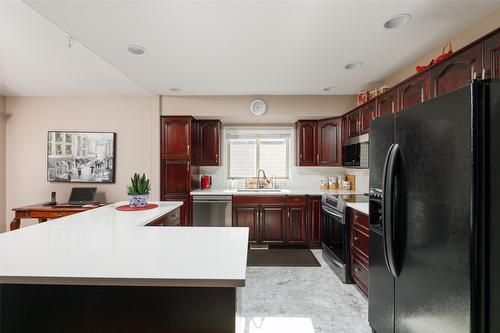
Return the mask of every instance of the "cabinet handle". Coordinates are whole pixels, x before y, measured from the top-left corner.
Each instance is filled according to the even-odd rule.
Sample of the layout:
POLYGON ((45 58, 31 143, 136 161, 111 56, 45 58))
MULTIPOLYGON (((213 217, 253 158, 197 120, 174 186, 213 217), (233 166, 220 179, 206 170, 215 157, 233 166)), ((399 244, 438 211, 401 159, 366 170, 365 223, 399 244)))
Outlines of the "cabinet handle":
POLYGON ((321 155, 317 154, 317 164, 321 163, 320 162, 320 156, 321 155))
POLYGON ((482 79, 484 80, 486 77, 486 70, 484 67, 482 70, 482 79))
POLYGON ((354 241, 358 241, 359 239, 359 237, 355 236, 353 236, 354 241))
POLYGON ((303 155, 301 154, 299 156, 301 162, 303 159, 303 155))
POLYGON ((219 162, 219 156, 220 155, 216 154, 216 164, 220 163, 219 162))
POLYGON ((360 272, 360 268, 356 267, 355 270, 356 273, 359 273, 360 272))
POLYGON ((288 209, 288 218, 290 218, 290 209, 288 209))
POLYGON ((187 170, 189 173, 190 169, 190 161, 187 161, 187 170))
POLYGON ((188 143, 187 147, 187 151, 189 155, 190 153, 190 146, 188 143))

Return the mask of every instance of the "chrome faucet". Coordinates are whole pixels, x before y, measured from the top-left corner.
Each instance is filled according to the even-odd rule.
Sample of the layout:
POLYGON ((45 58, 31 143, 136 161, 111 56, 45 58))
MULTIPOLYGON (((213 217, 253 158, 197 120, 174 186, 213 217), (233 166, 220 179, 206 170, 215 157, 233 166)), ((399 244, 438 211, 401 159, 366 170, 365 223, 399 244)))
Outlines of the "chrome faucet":
POLYGON ((264 169, 263 171, 263 169, 259 169, 257 175, 257 189, 260 189, 260 176, 261 172, 262 172, 264 179, 268 180, 267 179, 264 169))

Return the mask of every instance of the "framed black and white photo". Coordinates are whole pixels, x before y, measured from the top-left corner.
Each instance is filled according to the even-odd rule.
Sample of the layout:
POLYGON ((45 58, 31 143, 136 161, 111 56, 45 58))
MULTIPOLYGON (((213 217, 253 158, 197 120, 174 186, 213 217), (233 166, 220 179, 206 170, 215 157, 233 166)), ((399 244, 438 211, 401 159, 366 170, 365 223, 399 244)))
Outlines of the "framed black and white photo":
POLYGON ((115 144, 116 134, 109 132, 86 132, 64 131, 48 131, 47 160, 47 178, 49 182, 74 182, 97 183, 115 183, 115 144))

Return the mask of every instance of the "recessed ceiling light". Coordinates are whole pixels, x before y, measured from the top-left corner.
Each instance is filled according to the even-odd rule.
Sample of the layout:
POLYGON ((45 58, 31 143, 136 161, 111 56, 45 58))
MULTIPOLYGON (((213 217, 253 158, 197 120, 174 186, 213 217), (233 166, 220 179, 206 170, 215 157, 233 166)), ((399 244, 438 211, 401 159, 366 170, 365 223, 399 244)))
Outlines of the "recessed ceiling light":
POLYGON ((127 51, 131 53, 132 54, 137 55, 141 55, 145 53, 146 51, 147 50, 143 47, 138 45, 131 45, 127 46, 127 51))
POLYGON ((398 14, 387 19, 383 25, 384 28, 390 30, 395 29, 407 23, 411 20, 412 16, 408 14, 398 14))
POLYGON ((331 87, 326 87, 322 89, 324 92, 329 92, 334 90, 338 88, 334 86, 329 86, 331 87))
POLYGON ((352 70, 360 68, 363 64, 364 63, 357 61, 359 62, 353 62, 346 65, 345 68, 347 70, 352 70))

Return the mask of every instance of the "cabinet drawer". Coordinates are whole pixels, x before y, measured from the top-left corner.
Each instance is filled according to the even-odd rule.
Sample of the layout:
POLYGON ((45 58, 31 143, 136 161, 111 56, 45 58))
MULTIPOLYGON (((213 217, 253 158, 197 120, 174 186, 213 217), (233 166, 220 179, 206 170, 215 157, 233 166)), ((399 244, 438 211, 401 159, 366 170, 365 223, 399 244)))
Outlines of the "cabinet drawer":
POLYGON ((369 230, 369 220, 368 216, 356 210, 351 208, 350 211, 350 215, 351 223, 355 226, 359 227, 360 229, 364 229, 369 230))
POLYGON ((287 196, 287 204, 290 205, 297 205, 304 206, 305 204, 305 196, 287 196))
POLYGON ((233 205, 286 205, 286 197, 281 195, 268 196, 252 195, 253 196, 233 195, 233 205))
POLYGON ((359 256, 365 257, 365 260, 368 260, 369 256, 369 236, 356 228, 352 228, 351 242, 351 246, 353 250, 353 252, 357 252, 361 255, 359 256))
MULTIPOLYGON (((77 213, 79 212, 65 212, 57 211, 53 212, 43 211, 37 212, 39 211, 33 211, 29 214, 27 214, 24 216, 32 218, 49 219, 55 219, 63 217, 72 215, 77 213)), ((16 212, 16 216, 20 215, 24 214, 17 214, 16 212)))
POLYGON ((365 294, 366 295, 368 294, 369 272, 368 268, 360 259, 359 261, 355 254, 352 257, 352 276, 357 285, 360 287, 365 294))

